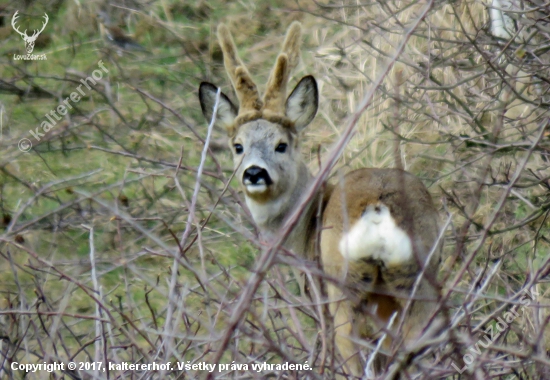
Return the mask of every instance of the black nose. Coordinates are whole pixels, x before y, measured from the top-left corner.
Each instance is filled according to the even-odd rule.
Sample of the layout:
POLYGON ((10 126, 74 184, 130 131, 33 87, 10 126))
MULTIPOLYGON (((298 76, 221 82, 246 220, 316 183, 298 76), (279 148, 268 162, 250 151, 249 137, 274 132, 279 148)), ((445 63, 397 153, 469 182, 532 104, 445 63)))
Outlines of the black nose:
POLYGON ((250 184, 254 185, 259 184, 271 185, 272 183, 271 179, 266 169, 261 168, 257 166, 252 166, 244 171, 243 176, 243 182, 246 184, 250 184))

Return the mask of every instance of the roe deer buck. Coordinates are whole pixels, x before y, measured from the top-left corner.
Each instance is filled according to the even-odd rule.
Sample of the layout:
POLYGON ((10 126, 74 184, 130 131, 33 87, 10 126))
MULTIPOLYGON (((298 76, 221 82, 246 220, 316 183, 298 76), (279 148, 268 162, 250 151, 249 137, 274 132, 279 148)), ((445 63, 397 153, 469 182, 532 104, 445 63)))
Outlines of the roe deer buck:
MULTIPOLYGON (((364 372, 360 356, 352 337, 376 339, 395 313, 399 317, 391 327, 395 329, 402 317, 404 338, 413 338, 422 330, 435 307, 438 291, 424 276, 417 285, 416 297, 405 316, 401 315, 410 296, 414 284, 422 269, 433 277, 440 263, 440 250, 435 246, 438 236, 438 215, 428 192, 419 179, 404 171, 396 169, 365 169, 350 172, 324 195, 324 205, 320 248, 322 265, 325 272, 341 282, 327 283, 331 314, 335 320, 336 344, 346 363, 346 372, 359 376, 364 372), (426 262, 433 248, 432 259, 426 262)), ((268 239, 277 232, 307 187, 312 177, 299 152, 299 133, 314 119, 318 106, 318 93, 316 81, 312 76, 303 77, 286 99, 286 89, 290 71, 296 66, 299 56, 301 25, 295 21, 289 28, 283 46, 268 80, 263 99, 245 66, 238 56, 231 34, 225 25, 218 26, 218 37, 223 53, 225 66, 241 105, 237 108, 222 92, 215 121, 228 132, 238 178, 243 188, 247 205, 264 238, 268 239)), ((312 202, 285 243, 286 247, 309 258, 315 254, 317 202, 312 202)), ((217 86, 203 82, 198 90, 202 111, 208 122, 212 119, 217 90, 217 86)), ((384 346, 388 349, 391 339, 385 339, 384 346)))

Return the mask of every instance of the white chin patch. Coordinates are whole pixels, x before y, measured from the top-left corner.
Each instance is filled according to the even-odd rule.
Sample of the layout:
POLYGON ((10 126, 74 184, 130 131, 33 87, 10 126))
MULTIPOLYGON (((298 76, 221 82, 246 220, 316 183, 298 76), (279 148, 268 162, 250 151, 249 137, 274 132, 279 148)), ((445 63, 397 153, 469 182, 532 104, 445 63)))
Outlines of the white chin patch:
POLYGON ((412 256, 412 243, 408 235, 404 230, 397 226, 386 205, 379 203, 367 206, 361 217, 341 239, 339 245, 339 249, 343 256, 351 261, 355 261, 366 258, 378 259, 383 261, 387 267, 395 266, 411 260, 412 256))
POLYGON ((259 194, 263 193, 267 190, 267 186, 264 184, 259 184, 251 185, 253 184, 248 184, 247 186, 246 184, 246 189, 249 194, 259 194))

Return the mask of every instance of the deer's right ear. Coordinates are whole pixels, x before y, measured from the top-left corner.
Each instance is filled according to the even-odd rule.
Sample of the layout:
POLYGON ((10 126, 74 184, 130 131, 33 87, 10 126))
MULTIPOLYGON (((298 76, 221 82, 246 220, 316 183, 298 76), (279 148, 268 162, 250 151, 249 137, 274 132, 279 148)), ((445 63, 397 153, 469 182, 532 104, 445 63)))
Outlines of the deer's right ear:
POLYGON ((295 129, 299 132, 311 122, 315 116, 318 108, 319 98, 317 84, 313 76, 309 75, 301 79, 286 101, 286 114, 289 119, 295 123, 295 129))
MULTIPOLYGON (((224 93, 221 93, 217 111, 215 126, 217 126, 225 129, 229 132, 232 127, 237 114, 238 110, 224 93)), ((199 98, 203 115, 204 115, 208 123, 210 123, 212 119, 218 88, 212 84, 207 82, 201 82, 199 90, 199 98)))

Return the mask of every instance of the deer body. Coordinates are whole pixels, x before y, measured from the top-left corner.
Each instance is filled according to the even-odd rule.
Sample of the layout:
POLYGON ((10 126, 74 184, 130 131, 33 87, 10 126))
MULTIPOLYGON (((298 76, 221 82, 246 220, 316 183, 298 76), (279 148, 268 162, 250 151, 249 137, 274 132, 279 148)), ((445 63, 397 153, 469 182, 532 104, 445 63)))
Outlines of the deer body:
MULTIPOLYGON (((415 296, 406 314, 402 315, 419 274, 423 269, 432 276, 437 270, 440 261, 438 243, 438 216, 429 194, 421 181, 411 174, 397 169, 359 169, 348 174, 337 184, 311 202, 284 245, 288 248, 311 259, 316 252, 314 242, 318 234, 318 205, 322 204, 321 258, 323 270, 335 280, 326 284, 336 332, 336 344, 346 363, 346 371, 360 377, 364 371, 353 337, 376 340, 387 326, 392 332, 403 318, 403 337, 407 340, 414 339, 422 330, 436 303, 438 291, 425 277, 419 280, 415 296), (389 326, 392 317, 396 321, 389 326)), ((238 55, 230 33, 223 24, 218 28, 218 38, 223 51, 225 66, 239 99, 239 109, 222 92, 215 123, 228 131, 237 177, 244 191, 247 205, 264 238, 269 239, 276 234, 307 188, 312 177, 300 154, 299 135, 315 116, 318 105, 318 92, 315 80, 312 76, 303 77, 286 99, 286 86, 290 71, 298 62, 301 28, 298 23, 293 23, 289 29, 281 52, 271 73, 263 99, 238 55)), ((206 120, 212 120, 217 87, 209 83, 202 83, 198 93, 206 120)), ((384 340, 384 347, 389 348, 397 335, 384 340)))
MULTIPOLYGON (((346 336, 375 338, 380 336, 383 329, 395 327, 400 318, 405 318, 401 333, 405 341, 413 340, 419 336, 435 308, 438 290, 424 278, 420 282, 414 298, 426 301, 413 301, 405 317, 402 314, 421 268, 426 265, 426 273, 433 279, 440 262, 439 248, 433 248, 438 236, 438 216, 429 194, 419 179, 407 172, 397 169, 376 169, 366 168, 351 172, 336 187, 323 213, 323 230, 321 236, 321 253, 324 272, 342 281, 346 286, 337 286, 332 283, 327 284, 328 297, 334 301, 330 306, 337 332, 336 341, 343 358, 353 358, 348 362, 352 372, 357 375, 361 373, 360 361, 352 355, 358 350, 346 336), (426 260, 432 249, 437 249, 430 261, 426 260), (390 319, 396 313, 396 322, 389 326, 390 319)), ((384 342, 384 348, 388 349, 396 336, 389 335, 384 342)))

